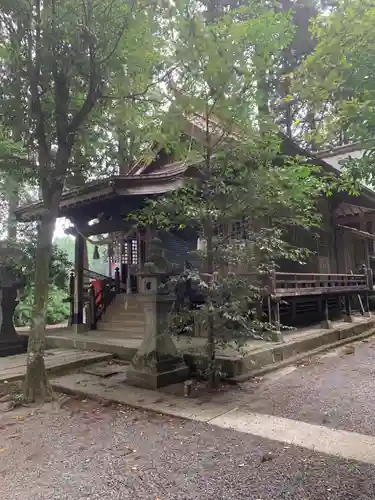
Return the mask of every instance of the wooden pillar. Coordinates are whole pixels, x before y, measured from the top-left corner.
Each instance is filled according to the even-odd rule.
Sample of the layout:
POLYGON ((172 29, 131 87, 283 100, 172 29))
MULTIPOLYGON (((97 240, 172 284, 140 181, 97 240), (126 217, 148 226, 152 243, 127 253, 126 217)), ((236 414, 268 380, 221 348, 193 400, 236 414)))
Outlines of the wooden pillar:
POLYGON ((119 294, 120 292, 120 271, 118 267, 116 267, 115 272, 115 276, 114 278, 115 280, 116 294, 119 294))
POLYGON ((337 262, 337 273, 340 274, 340 273, 347 274, 347 265, 346 260, 345 249, 346 241, 344 231, 339 229, 335 230, 336 235, 335 239, 336 245, 335 250, 337 262))
POLYGON ((275 341, 276 342, 281 342, 283 341, 283 337, 281 333, 280 324, 280 302, 277 298, 276 300, 271 299, 270 301, 271 309, 271 313, 272 323, 275 329, 275 330, 272 331, 271 336, 271 340, 275 341))
MULTIPOLYGON (((372 234, 374 234, 374 225, 375 225, 373 217, 371 217, 371 218, 367 223, 367 231, 371 233, 372 234)), ((369 247, 371 256, 374 256, 375 254, 375 241, 374 239, 369 242, 369 247)), ((369 264, 369 267, 371 267, 371 261, 369 264)))
POLYGON ((374 281, 373 272, 371 268, 367 268, 367 284, 369 291, 372 291, 374 288, 374 281))
POLYGON ((147 259, 146 238, 146 230, 145 232, 144 230, 139 232, 139 269, 142 270, 147 259))
POLYGON ((367 292, 365 292, 364 301, 365 302, 364 307, 364 316, 367 317, 371 317, 372 315, 370 309, 369 297, 369 293, 367 292))
MULTIPOLYGON (((362 238, 363 257, 364 259, 363 264, 367 267, 369 267, 369 242, 366 238, 362 238)), ((364 212, 359 215, 360 225, 360 230, 365 231, 366 233, 367 230, 365 216, 364 212)))
POLYGON ((350 297, 347 293, 344 298, 345 300, 345 310, 344 321, 347 322, 351 322, 353 321, 351 313, 351 308, 350 297))
POLYGON ((70 315, 68 323, 69 327, 70 326, 72 325, 74 320, 75 302, 75 280, 74 273, 75 272, 71 271, 69 277, 69 289, 70 309, 70 315))
POLYGON ((338 247, 337 243, 336 218, 336 211, 341 201, 339 197, 333 197, 328 200, 328 213, 329 225, 328 229, 329 261, 329 272, 334 273, 338 273, 339 271, 338 247))
POLYGON ((332 326, 332 324, 329 318, 328 300, 327 297, 323 297, 322 302, 323 316, 322 327, 326 329, 330 329, 332 326))
POLYGON ((94 288, 91 284, 88 291, 89 301, 89 318, 90 328, 94 330, 97 328, 96 309, 96 303, 95 290, 94 288))
POLYGON ((369 266, 366 271, 367 273, 367 283, 368 291, 366 291, 365 296, 365 309, 364 316, 371 317, 372 315, 370 308, 369 295, 373 290, 374 288, 374 281, 373 272, 372 270, 369 266))
POLYGON ((85 242, 84 237, 77 233, 75 241, 75 272, 74 307, 74 314, 72 323, 75 328, 77 332, 81 331, 85 329, 83 322, 84 293, 84 262, 85 242))

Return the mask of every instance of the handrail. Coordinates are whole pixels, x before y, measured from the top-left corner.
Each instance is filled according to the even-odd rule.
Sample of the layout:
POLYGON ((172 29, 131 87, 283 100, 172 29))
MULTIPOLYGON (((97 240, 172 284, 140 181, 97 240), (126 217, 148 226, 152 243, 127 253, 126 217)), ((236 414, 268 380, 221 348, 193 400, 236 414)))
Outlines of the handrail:
POLYGON ((83 269, 84 276, 86 276, 92 279, 96 279, 109 280, 114 281, 114 278, 110 277, 112 276, 107 276, 85 268, 83 268, 83 269))
POLYGON ((326 276, 330 277, 335 276, 341 276, 353 278, 358 277, 364 278, 362 277, 366 275, 364 274, 355 274, 335 273, 313 273, 315 272, 309 273, 297 273, 281 272, 277 271, 274 273, 278 276, 282 275, 283 276, 317 276, 321 277, 326 276))
POLYGON ((104 283, 104 286, 96 293, 93 285, 90 285, 89 290, 89 311, 90 329, 96 329, 98 323, 110 304, 112 303, 119 290, 116 283, 114 279, 112 283, 104 283))
MULTIPOLYGON (((90 285, 84 294, 84 303, 89 306, 89 322, 92 329, 96 329, 97 323, 100 319, 107 308, 117 294, 122 292, 120 278, 119 268, 116 268, 114 278, 97 273, 83 268, 84 274, 94 281, 100 281, 102 285, 99 291, 95 292, 93 284, 90 285)), ((70 315, 72 319, 74 316, 74 302, 75 280, 74 272, 71 272, 69 282, 69 298, 67 299, 70 303, 70 315)))

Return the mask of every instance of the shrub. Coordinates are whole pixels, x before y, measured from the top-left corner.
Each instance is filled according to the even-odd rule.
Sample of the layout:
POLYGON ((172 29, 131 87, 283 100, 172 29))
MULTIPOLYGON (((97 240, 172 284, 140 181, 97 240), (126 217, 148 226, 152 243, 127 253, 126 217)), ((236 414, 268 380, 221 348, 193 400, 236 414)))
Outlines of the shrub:
MULTIPOLYGON (((69 317, 70 307, 69 302, 66 302, 67 292, 59 288, 55 285, 51 285, 50 288, 48 301, 46 318, 47 324, 56 324, 64 321, 69 317)), ((27 326, 30 324, 33 298, 33 287, 27 287, 24 291, 15 312, 14 322, 16 326, 27 326)))

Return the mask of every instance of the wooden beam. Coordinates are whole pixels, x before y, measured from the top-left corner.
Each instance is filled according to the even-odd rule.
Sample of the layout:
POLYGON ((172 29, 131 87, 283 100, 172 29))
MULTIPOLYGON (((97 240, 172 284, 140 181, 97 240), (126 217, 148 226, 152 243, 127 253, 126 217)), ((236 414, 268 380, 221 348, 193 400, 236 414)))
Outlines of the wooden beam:
MULTIPOLYGON (((85 236, 92 236, 102 234, 118 232, 123 231, 127 232, 135 225, 135 221, 126 220, 123 218, 119 218, 114 220, 108 220, 102 219, 96 224, 91 225, 85 224, 84 226, 80 226, 80 232, 85 236)), ((70 234, 75 234, 74 228, 68 228, 67 233, 70 234)))
POLYGON ((84 276, 83 272, 84 266, 84 257, 85 241, 83 237, 77 233, 75 243, 75 270, 74 274, 75 276, 74 299, 74 314, 73 318, 72 323, 76 327, 77 331, 82 331, 83 325, 83 318, 84 296, 84 276))
POLYGON ((365 238, 363 239, 375 240, 375 234, 368 233, 367 231, 360 230, 352 227, 339 224, 338 223, 337 228, 345 230, 359 237, 362 237, 362 239, 365 238))

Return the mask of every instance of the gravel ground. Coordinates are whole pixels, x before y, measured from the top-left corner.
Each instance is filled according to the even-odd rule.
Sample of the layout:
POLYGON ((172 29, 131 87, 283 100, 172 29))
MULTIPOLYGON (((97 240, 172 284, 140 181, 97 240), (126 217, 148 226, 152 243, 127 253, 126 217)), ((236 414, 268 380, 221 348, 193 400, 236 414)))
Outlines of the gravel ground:
POLYGON ((120 407, 106 407, 94 402, 68 399, 63 406, 47 405, 37 411, 24 408, 0 415, 0 499, 5 500, 77 500, 81 499, 100 500, 186 500, 269 500, 284 499, 307 500, 366 500, 375 498, 374 467, 346 461, 215 427, 120 407))
POLYGON ((346 430, 358 432, 364 434, 375 435, 375 338, 371 337, 365 341, 357 342, 303 362, 295 370, 290 372, 290 367, 257 379, 244 383, 235 390, 225 390, 210 398, 217 403, 226 401, 238 406, 247 411, 265 413, 346 430))

